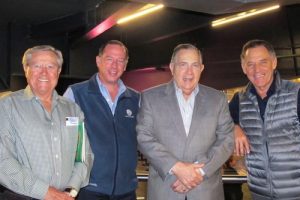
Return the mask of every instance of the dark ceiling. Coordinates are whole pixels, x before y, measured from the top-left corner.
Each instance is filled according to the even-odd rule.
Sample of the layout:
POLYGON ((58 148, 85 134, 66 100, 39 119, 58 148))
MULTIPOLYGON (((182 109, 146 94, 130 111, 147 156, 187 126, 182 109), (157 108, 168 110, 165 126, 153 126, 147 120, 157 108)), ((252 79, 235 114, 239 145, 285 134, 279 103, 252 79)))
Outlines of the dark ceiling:
POLYGON ((163 3, 165 6, 164 10, 155 13, 136 21, 123 25, 117 25, 107 31, 100 36, 102 40, 114 38, 124 40, 128 46, 134 46, 148 43, 196 29, 203 26, 207 26, 211 20, 230 13, 234 13, 277 3, 284 5, 288 5, 300 3, 300 0, 204 0, 127 0, 50 0, 2 0, 0 10, 1 15, 0 20, 0 29, 5 29, 12 24, 18 24, 27 25, 29 29, 30 37, 37 38, 68 33, 71 43, 76 44, 83 36, 87 32, 120 9, 124 8, 137 8, 142 6, 146 3, 163 3))
MULTIPOLYGON (((281 24, 280 17, 274 18, 266 16, 259 19, 268 24, 269 29, 279 24, 274 30, 270 30, 270 34, 265 34, 266 30, 256 24, 250 20, 243 26, 234 26, 228 29, 214 32, 216 37, 209 38, 213 32, 209 30, 210 22, 216 19, 243 11, 270 6, 278 3, 283 6, 288 6, 288 9, 282 9, 285 17, 287 10, 293 10, 295 4, 300 4, 300 0, 1 0, 0 13, 1 54, 0 65, 0 89, 1 91, 1 81, 7 89, 10 83, 10 75, 14 73, 21 73, 20 59, 25 49, 33 45, 47 43, 55 46, 63 51, 65 62, 63 74, 69 76, 88 76, 96 71, 94 60, 95 53, 103 42, 112 39, 122 40, 130 50, 130 58, 128 70, 151 66, 160 67, 166 65, 169 61, 171 49, 180 42, 196 42, 198 46, 204 49, 207 67, 202 80, 209 85, 218 88, 231 87, 244 84, 238 58, 239 53, 242 42, 257 35, 270 36, 279 51, 279 55, 288 59, 282 59, 282 66, 288 66, 287 70, 293 72, 293 67, 298 58, 294 56, 298 52, 288 50, 291 45, 299 46, 297 41, 293 42, 288 34, 292 33, 297 35, 299 29, 289 30, 289 26, 285 23, 281 24), (142 7, 147 3, 163 3, 166 7, 157 12, 123 25, 116 25, 89 42, 83 37, 92 29, 120 10, 135 10, 142 7), (240 41, 236 42, 235 33, 239 33, 242 28, 246 29, 241 34, 240 41), (209 77, 220 77, 223 81, 220 86, 215 80, 208 79, 209 77), (279 23, 269 23, 268 19, 279 19, 279 23), (229 48, 222 45, 224 40, 228 40, 229 48), (251 26, 258 30, 252 31, 251 26), (248 32, 244 38, 244 32, 248 32)), ((288 19, 293 19, 290 27, 298 27, 299 21, 298 9, 290 15, 288 19)))
POLYGON ((283 5, 287 5, 299 3, 299 0, 225 0, 127 0, 54 0, 1 0, 1 4, 0 11, 1 15, 0 22, 0 26, 5 26, 8 22, 12 22, 34 24, 44 23, 53 20, 69 16, 77 13, 93 11, 96 9, 103 7, 100 12, 101 12, 102 17, 106 17, 129 2, 133 4, 139 3, 143 4, 150 3, 163 3, 166 7, 206 14, 217 15, 236 12, 250 9, 255 7, 269 4, 273 4, 277 2, 283 5))

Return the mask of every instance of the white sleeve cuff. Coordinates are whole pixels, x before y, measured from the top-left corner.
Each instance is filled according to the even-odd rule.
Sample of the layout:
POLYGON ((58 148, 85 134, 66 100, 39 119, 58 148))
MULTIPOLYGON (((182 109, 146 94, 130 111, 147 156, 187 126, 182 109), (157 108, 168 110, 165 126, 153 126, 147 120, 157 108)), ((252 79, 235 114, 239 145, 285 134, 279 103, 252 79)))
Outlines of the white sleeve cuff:
POLYGON ((170 175, 174 175, 173 168, 173 167, 169 170, 168 174, 170 175))
POLYGON ((205 176, 205 173, 203 169, 201 168, 199 168, 199 171, 202 176, 205 176))

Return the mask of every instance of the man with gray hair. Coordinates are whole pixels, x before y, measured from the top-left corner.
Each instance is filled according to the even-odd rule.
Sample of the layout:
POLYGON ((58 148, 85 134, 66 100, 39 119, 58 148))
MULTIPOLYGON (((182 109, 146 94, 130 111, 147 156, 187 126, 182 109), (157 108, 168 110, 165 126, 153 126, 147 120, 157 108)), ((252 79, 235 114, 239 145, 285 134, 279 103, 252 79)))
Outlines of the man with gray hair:
POLYGON ((170 82, 148 90, 142 93, 141 98, 141 107, 138 114, 137 121, 137 130, 138 146, 140 150, 146 157, 150 163, 149 171, 148 190, 148 200, 197 200, 201 199, 210 200, 223 200, 224 196, 221 172, 221 168, 232 152, 234 144, 233 141, 233 124, 229 112, 226 96, 221 92, 198 83, 204 69, 201 52, 194 45, 188 44, 181 44, 174 48, 170 66, 173 78, 170 82))
POLYGON ((0 132, 0 184, 7 188, 4 192, 4 199, 21 199, 69 200, 74 199, 79 189, 87 184, 92 163, 93 158, 88 139, 85 140, 85 160, 80 162, 75 162, 78 138, 78 126, 84 119, 84 115, 78 106, 74 103, 58 95, 55 90, 63 62, 62 53, 51 46, 44 45, 42 46, 36 46, 27 50, 23 57, 23 67, 28 85, 26 88, 12 93, 0 99, 0 119, 1 123, 0 132))

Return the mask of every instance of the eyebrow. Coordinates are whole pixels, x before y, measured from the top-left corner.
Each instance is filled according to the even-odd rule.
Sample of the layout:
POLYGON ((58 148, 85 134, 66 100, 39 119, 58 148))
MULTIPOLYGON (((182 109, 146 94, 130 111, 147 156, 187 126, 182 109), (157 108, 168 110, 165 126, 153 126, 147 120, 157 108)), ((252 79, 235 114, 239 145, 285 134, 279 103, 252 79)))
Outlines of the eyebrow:
POLYGON ((112 56, 108 55, 106 55, 105 58, 111 58, 118 59, 122 59, 126 60, 126 58, 116 58, 112 56))

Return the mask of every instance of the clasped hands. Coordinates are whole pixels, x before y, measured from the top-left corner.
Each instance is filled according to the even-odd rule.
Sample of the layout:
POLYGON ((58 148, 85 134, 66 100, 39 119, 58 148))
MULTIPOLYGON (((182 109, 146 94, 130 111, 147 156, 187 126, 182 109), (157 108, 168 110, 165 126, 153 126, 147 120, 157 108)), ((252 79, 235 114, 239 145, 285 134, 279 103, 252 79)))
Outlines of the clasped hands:
POLYGON ((177 179, 171 186, 171 187, 174 192, 181 193, 186 193, 191 190, 197 186, 203 181, 203 177, 200 172, 199 169, 203 167, 204 165, 205 164, 190 163, 182 162, 178 162, 173 166, 172 171, 177 178, 177 179))
POLYGON ((49 187, 46 195, 45 200, 74 200, 74 198, 69 195, 69 193, 61 191, 60 191, 57 189, 53 187, 49 187))

